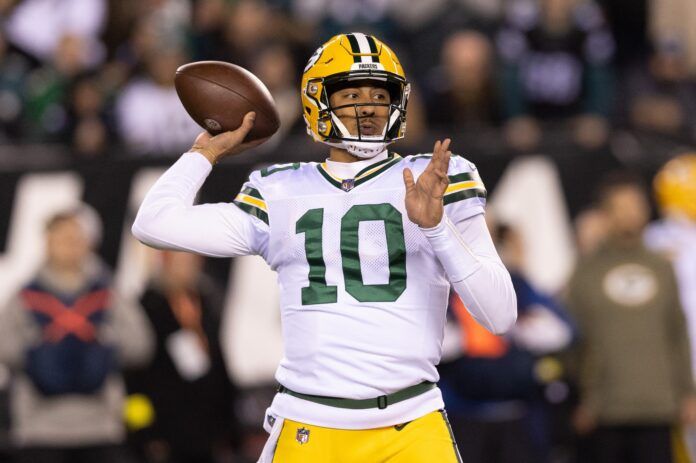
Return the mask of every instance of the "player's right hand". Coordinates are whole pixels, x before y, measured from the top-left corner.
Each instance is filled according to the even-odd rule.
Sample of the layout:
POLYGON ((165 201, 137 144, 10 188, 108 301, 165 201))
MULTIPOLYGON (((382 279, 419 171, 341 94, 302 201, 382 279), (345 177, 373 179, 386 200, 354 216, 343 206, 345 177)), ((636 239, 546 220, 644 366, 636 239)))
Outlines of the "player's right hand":
POLYGON ((214 165, 220 160, 227 156, 232 156, 240 153, 247 149, 257 146, 267 140, 266 138, 243 143, 244 139, 253 127, 256 115, 255 112, 249 112, 244 117, 241 126, 233 131, 229 131, 213 136, 207 132, 203 132, 199 134, 190 150, 192 152, 197 152, 201 154, 214 165))

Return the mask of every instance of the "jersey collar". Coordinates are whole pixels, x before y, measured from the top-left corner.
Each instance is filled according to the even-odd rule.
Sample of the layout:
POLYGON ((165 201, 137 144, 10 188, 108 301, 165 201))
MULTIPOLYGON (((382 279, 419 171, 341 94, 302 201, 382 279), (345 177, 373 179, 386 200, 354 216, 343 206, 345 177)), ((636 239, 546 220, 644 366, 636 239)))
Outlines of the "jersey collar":
POLYGON ((317 165, 319 173, 332 185, 347 192, 351 190, 355 187, 377 176, 387 170, 392 166, 399 162, 402 158, 397 154, 392 152, 386 159, 377 162, 368 166, 357 173, 353 179, 341 179, 333 175, 329 172, 325 163, 321 163, 317 165))

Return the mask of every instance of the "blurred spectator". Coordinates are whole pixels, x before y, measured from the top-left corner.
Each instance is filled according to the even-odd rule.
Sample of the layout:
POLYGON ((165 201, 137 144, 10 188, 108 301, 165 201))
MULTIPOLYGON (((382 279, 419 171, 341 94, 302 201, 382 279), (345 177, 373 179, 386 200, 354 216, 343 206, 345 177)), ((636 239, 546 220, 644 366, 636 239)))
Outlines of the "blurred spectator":
POLYGON ((496 30, 499 23, 503 4, 507 0, 424 0, 417 2, 406 0, 388 0, 390 21, 395 29, 390 40, 395 45, 398 54, 412 79, 426 85, 433 70, 441 64, 441 51, 446 40, 458 31, 469 30, 477 30, 488 36, 496 30))
MULTIPOLYGON (((147 61, 162 49, 172 49, 185 50, 187 45, 187 35, 191 26, 192 8, 189 0, 154 0, 130 1, 120 0, 118 4, 119 8, 112 8, 108 32, 112 41, 111 46, 114 59, 108 63, 104 70, 106 87, 110 90, 119 89, 127 79, 139 78, 138 72, 147 68, 147 61)), ((216 57, 209 57, 205 59, 213 59, 216 57)))
POLYGON ((117 123, 120 136, 131 150, 137 153, 155 155, 176 155, 188 149, 198 133, 203 131, 190 117, 180 102, 174 87, 174 80, 176 69, 187 61, 183 51, 177 48, 165 48, 146 56, 147 74, 133 80, 123 89, 116 103, 116 111, 117 123))
POLYGON ((0 361, 13 369, 15 375, 10 398, 12 410, 12 436, 18 448, 18 461, 27 463, 124 462, 122 410, 125 391, 120 372, 121 368, 146 361, 151 349, 152 339, 149 327, 138 306, 122 300, 113 292, 108 271, 92 252, 98 240, 99 226, 95 212, 85 206, 57 214, 48 221, 46 228, 46 261, 33 280, 21 290, 0 315, 0 361))
POLYGON ((580 402, 574 416, 574 424, 579 434, 592 433, 590 462, 595 463, 672 463, 670 430, 680 417, 686 424, 696 421, 696 405, 689 350, 689 342, 674 274, 668 262, 642 245, 642 234, 649 217, 649 205, 640 181, 630 175, 621 173, 606 178, 598 190, 599 204, 607 220, 609 239, 593 254, 581 259, 569 284, 568 303, 580 326, 581 343, 578 355, 580 402))
POLYGON ((275 38, 278 30, 275 26, 276 17, 266 2, 258 0, 238 0, 227 18, 224 32, 225 48, 227 52, 225 60, 249 69, 254 61, 259 49, 275 38))
POLYGON ((135 18, 126 39, 116 45, 113 59, 104 65, 101 72, 104 89, 106 93, 118 97, 123 88, 132 81, 140 78, 149 57, 156 54, 162 43, 158 41, 158 34, 151 16, 143 15, 135 18))
POLYGON ((141 298, 141 302, 156 333, 156 350, 152 363, 127 377, 129 393, 152 404, 154 416, 133 433, 130 438, 146 462, 159 463, 201 463, 223 461, 223 454, 231 452, 231 444, 237 430, 233 419, 232 386, 226 374, 219 341, 219 331, 222 302, 222 294, 202 272, 203 258, 194 254, 166 251, 161 254, 161 272, 149 285, 141 298))
POLYGON ((589 0, 537 0, 533 2, 523 0, 511 3, 507 21, 497 38, 498 51, 502 60, 501 80, 504 116, 507 120, 506 137, 513 147, 523 150, 535 149, 541 137, 540 120, 572 120, 575 141, 586 148, 597 148, 606 142, 608 131, 607 117, 612 105, 609 67, 614 51, 614 42, 605 25, 599 8, 589 0))
POLYGON ((134 70, 143 65, 148 57, 155 53, 158 47, 163 43, 158 41, 158 36, 153 19, 149 16, 139 17, 134 24, 128 37, 116 50, 115 55, 117 61, 127 67, 129 71, 134 70))
POLYGON ((36 141, 67 142, 69 138, 68 132, 69 128, 68 114, 69 96, 69 88, 75 78, 86 69, 84 58, 84 48, 86 44, 81 37, 74 35, 65 35, 59 41, 51 60, 29 74, 26 83, 26 108, 24 126, 24 133, 36 141))
POLYGON ((696 3, 690 0, 650 0, 650 26, 651 38, 659 55, 665 52, 670 53, 673 49, 678 49, 684 58, 686 69, 690 76, 696 77, 696 26, 696 3))
POLYGON ((225 56, 224 41, 224 30, 227 18, 230 8, 226 0, 201 0, 194 3, 192 15, 191 46, 193 60, 221 60, 225 56))
POLYGON ((24 108, 24 89, 25 79, 30 65, 27 59, 10 49, 2 30, 0 30, 0 140, 4 141, 8 140, 17 141, 21 135, 21 120, 24 108))
POLYGON ((22 0, 11 10, 5 24, 9 40, 17 47, 41 61, 50 62, 66 36, 74 37, 82 44, 81 59, 83 66, 93 68, 102 62, 105 56, 105 50, 99 38, 105 19, 107 0, 22 0))
POLYGON ((359 31, 367 33, 373 33, 383 40, 387 40, 393 29, 393 24, 389 14, 390 0, 355 0, 348 2, 341 0, 288 0, 292 5, 292 10, 295 16, 317 25, 319 38, 326 38, 348 31, 359 31))
POLYGON ((587 256, 593 254, 600 247, 607 237, 608 232, 606 220, 602 211, 594 207, 585 210, 579 213, 575 220, 576 243, 578 252, 580 256, 587 256))
POLYGON ((475 129, 492 125, 497 119, 496 109, 498 105, 492 78, 493 64, 492 47, 486 36, 474 31, 458 31, 449 36, 443 44, 441 55, 441 65, 432 73, 428 82, 428 120, 431 125, 451 130, 464 128, 475 129))
POLYGON ((663 49, 652 55, 643 68, 634 69, 628 76, 624 84, 629 107, 629 120, 633 127, 650 130, 674 136, 696 136, 696 81, 688 75, 687 62, 682 50, 676 49, 663 49))
POLYGON ((278 143, 290 132, 304 133, 304 122, 300 115, 302 111, 298 91, 299 85, 297 81, 298 75, 293 58, 288 47, 282 44, 274 44, 259 51, 253 64, 252 71, 268 88, 276 104, 280 118, 280 128, 273 138, 276 143, 271 143, 271 147, 278 143))
POLYGON ((170 46, 174 46, 183 47, 186 34, 191 25, 192 15, 192 4, 191 0, 143 0, 139 5, 143 15, 148 17, 157 35, 157 39, 159 43, 166 43, 170 46))
POLYGON ((90 157, 98 155, 104 152, 107 146, 110 135, 108 127, 110 126, 105 103, 105 98, 98 75, 91 73, 87 73, 76 78, 72 83, 72 88, 70 94, 69 121, 69 128, 72 147, 76 154, 85 157, 90 157))
MULTIPOLYGON (((553 356, 568 347, 574 337, 574 328, 569 317, 553 299, 534 288, 520 272, 523 264, 524 250, 520 234, 509 226, 496 226, 492 234, 501 257, 510 272, 517 297, 519 317, 516 324, 507 337, 497 337, 486 331, 470 316, 461 301, 455 296, 451 299, 450 308, 460 325, 459 336, 463 355, 440 365, 441 383, 453 429, 463 460, 469 463, 544 463, 550 458, 550 432, 543 392, 545 386, 558 380, 562 373, 560 361, 553 356)), ((445 343, 449 343, 451 333, 445 337, 445 343)))

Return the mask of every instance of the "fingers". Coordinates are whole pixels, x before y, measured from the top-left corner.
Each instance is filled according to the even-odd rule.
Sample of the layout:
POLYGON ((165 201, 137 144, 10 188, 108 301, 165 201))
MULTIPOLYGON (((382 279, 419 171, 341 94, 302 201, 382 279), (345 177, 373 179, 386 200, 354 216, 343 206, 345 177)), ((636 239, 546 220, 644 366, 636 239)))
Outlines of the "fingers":
POLYGON ((224 132, 212 138, 212 141, 222 147, 235 146, 241 144, 246 136, 253 127, 256 116, 256 113, 252 111, 245 115, 240 126, 236 130, 224 132))
POLYGON ((448 168, 451 155, 451 151, 448 150, 451 142, 451 138, 447 138, 443 141, 436 141, 435 145, 434 145, 432 161, 428 167, 433 169, 440 177, 447 175, 448 168))
POLYGON ((242 124, 237 130, 238 131, 242 130, 241 131, 244 133, 245 137, 246 135, 253 127, 255 121, 256 115, 255 111, 251 111, 246 114, 243 119, 242 124))
POLYGON ((440 148, 440 152, 443 153, 447 152, 449 148, 451 141, 451 139, 450 138, 446 138, 442 143, 440 148))
POLYGON ((437 140, 434 145, 433 150, 433 156, 435 156, 439 151, 440 150, 441 142, 440 140, 437 140))
POLYGON ((406 190, 407 193, 411 191, 415 188, 415 184, 414 179, 412 172, 409 168, 405 168, 403 171, 403 177, 406 190))

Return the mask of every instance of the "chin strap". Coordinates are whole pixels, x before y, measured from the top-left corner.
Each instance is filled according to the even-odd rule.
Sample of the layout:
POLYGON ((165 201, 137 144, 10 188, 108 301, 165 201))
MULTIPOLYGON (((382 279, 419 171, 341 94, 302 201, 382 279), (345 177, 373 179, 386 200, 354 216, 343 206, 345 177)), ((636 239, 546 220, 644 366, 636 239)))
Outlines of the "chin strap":
POLYGON ((322 142, 328 145, 337 148, 344 149, 354 156, 365 159, 370 159, 383 152, 391 142, 383 142, 379 143, 373 142, 344 141, 338 142, 322 142))

